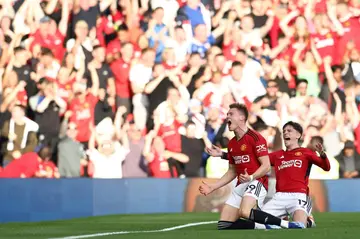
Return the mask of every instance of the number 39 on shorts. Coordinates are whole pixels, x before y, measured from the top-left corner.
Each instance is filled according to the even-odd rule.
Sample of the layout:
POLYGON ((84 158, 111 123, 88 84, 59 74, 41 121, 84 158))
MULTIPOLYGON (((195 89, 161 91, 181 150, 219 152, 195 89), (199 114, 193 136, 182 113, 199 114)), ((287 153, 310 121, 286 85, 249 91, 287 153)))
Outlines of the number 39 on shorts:
POLYGON ((301 207, 306 207, 308 203, 306 200, 298 199, 298 202, 301 207))
POLYGON ((249 193, 254 194, 255 190, 256 190, 256 186, 254 184, 250 184, 246 187, 245 192, 249 193))

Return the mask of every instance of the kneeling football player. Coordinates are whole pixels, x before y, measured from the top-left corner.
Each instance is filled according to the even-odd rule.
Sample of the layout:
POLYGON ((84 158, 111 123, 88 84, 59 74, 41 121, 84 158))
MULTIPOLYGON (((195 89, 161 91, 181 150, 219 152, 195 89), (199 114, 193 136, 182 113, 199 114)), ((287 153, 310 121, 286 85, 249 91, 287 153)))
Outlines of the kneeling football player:
POLYGON ((315 223, 311 214, 312 206, 311 200, 309 196, 308 180, 312 165, 314 164, 326 171, 330 171, 330 163, 321 144, 316 146, 320 156, 319 158, 316 153, 309 149, 300 147, 299 143, 303 130, 300 124, 290 121, 283 126, 283 139, 285 143, 286 149, 274 152, 269 154, 271 165, 275 167, 276 183, 276 192, 272 199, 263 206, 262 211, 252 208, 249 220, 254 221, 253 228, 263 228, 254 222, 262 224, 273 225, 275 226, 265 226, 268 228, 298 228, 314 227, 315 223), (288 215, 292 216, 293 222, 281 219, 288 215))
MULTIPOLYGON (((245 219, 249 219, 252 210, 257 204, 261 207, 267 194, 268 180, 267 174, 270 169, 270 164, 266 140, 258 133, 248 128, 246 122, 249 114, 245 105, 236 103, 231 105, 227 115, 227 121, 229 130, 235 132, 235 137, 231 139, 228 145, 228 159, 230 163, 229 168, 226 174, 214 184, 207 184, 205 181, 199 188, 200 193, 206 196, 216 190, 226 185, 238 177, 237 184, 222 210, 218 225, 218 229, 251 229, 253 222, 245 219), (246 220, 238 219, 242 218, 246 220)), ((213 155, 212 149, 206 149, 210 155, 213 155)))

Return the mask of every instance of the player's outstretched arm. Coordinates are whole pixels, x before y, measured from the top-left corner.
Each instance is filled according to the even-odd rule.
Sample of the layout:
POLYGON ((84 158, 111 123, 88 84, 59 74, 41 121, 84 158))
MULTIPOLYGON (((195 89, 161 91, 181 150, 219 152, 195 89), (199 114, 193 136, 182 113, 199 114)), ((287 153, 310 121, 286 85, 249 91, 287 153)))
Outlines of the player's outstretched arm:
POLYGON ((236 173, 235 165, 231 164, 229 164, 229 168, 227 172, 215 183, 211 184, 207 184, 206 182, 202 182, 202 186, 201 184, 199 188, 200 193, 206 196, 216 190, 226 185, 236 178, 237 174, 236 173))
POLYGON ((311 156, 311 159, 314 164, 320 167, 325 171, 330 171, 330 167, 331 168, 329 159, 328 159, 323 147, 320 143, 316 145, 316 148, 320 155, 320 157, 318 157, 314 152, 311 156))
MULTIPOLYGON (((221 148, 218 147, 214 145, 209 145, 210 147, 207 146, 205 149, 205 152, 213 157, 220 157, 224 159, 228 159, 223 157, 224 152, 222 152, 221 148)), ((227 153, 226 156, 227 157, 227 153)))

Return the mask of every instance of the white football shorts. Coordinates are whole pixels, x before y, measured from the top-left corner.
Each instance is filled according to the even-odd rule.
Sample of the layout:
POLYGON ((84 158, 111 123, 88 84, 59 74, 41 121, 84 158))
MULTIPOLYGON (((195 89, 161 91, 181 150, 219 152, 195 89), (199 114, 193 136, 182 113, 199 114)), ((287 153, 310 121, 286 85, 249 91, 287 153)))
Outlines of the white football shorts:
POLYGON ((265 198, 267 194, 267 190, 265 188, 262 183, 257 180, 255 180, 249 183, 243 183, 234 188, 230 196, 226 202, 226 204, 236 208, 240 208, 241 200, 242 202, 242 197, 247 196, 253 197, 257 200, 258 208, 260 209, 263 207, 265 198))
POLYGON ((262 210, 274 216, 282 218, 283 217, 289 215, 293 216, 294 212, 300 210, 304 211, 308 216, 311 215, 312 207, 312 203, 311 198, 307 195, 303 193, 290 193, 278 192, 263 206, 262 210))

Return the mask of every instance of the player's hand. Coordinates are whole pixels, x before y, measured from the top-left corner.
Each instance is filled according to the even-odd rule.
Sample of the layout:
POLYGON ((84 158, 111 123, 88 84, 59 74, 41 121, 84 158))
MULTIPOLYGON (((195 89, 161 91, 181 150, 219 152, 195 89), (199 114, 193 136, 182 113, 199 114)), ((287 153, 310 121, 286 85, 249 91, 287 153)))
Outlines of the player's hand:
POLYGON ((324 154, 324 148, 322 144, 321 143, 317 143, 315 147, 317 151, 318 151, 320 155, 323 154, 324 154))
POLYGON ((202 183, 199 187, 199 192, 205 196, 206 196, 213 192, 214 190, 213 186, 210 185, 203 181, 202 182, 202 183))
POLYGON ((325 159, 327 157, 325 151, 325 150, 322 144, 320 143, 318 143, 315 147, 316 149, 319 153, 321 158, 325 159))
POLYGON ((238 177, 238 180, 241 182, 239 183, 243 183, 250 182, 251 181, 251 177, 248 173, 246 168, 244 171, 244 174, 240 174, 238 177))
POLYGON ((211 148, 207 147, 205 149, 206 153, 207 153, 212 156, 215 157, 221 157, 223 152, 222 152, 221 148, 218 147, 214 145, 213 144, 211 148))

